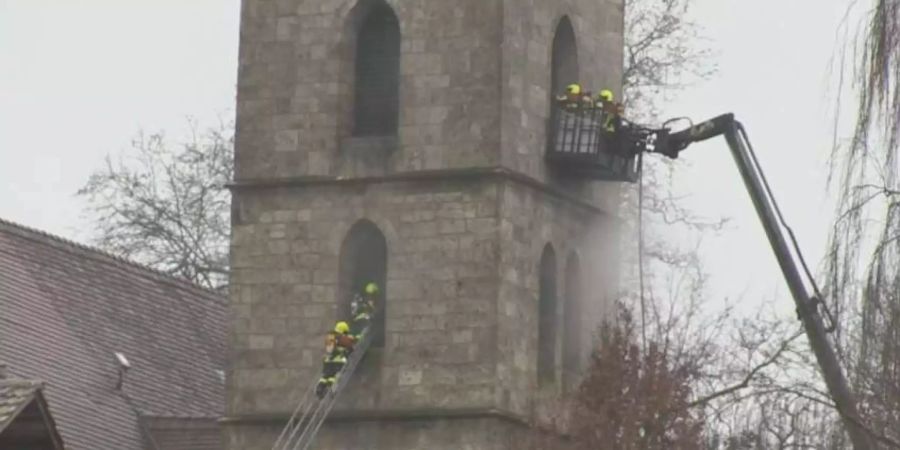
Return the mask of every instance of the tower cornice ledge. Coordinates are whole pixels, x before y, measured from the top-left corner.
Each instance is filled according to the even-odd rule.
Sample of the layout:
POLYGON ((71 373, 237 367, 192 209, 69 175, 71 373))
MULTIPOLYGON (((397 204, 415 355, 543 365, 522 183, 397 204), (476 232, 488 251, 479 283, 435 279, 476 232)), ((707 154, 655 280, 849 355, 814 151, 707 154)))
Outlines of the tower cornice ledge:
MULTIPOLYGON (((407 408, 403 409, 371 409, 335 410, 329 414, 327 422, 363 422, 376 420, 383 421, 435 420, 440 419, 467 419, 490 418, 500 419, 525 426, 531 426, 531 422, 526 417, 512 412, 494 408, 458 408, 454 409, 438 408, 407 408)), ((283 413, 265 413, 227 416, 218 420, 221 424, 243 424, 281 422, 285 422, 291 417, 289 412, 283 413)))
POLYGON ((398 172, 384 175, 355 177, 329 176, 314 175, 310 176, 236 180, 226 186, 234 192, 248 190, 336 185, 364 185, 388 183, 425 181, 429 182, 489 178, 498 178, 518 183, 571 203, 593 214, 614 218, 614 215, 598 206, 564 190, 550 185, 535 178, 502 166, 480 167, 398 172))

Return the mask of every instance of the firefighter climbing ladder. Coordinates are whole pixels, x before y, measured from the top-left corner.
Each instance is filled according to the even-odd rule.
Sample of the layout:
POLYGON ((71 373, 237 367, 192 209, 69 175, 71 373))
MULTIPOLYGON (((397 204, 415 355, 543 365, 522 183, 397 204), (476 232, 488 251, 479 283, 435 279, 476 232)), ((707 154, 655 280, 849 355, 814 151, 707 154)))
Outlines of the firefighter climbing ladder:
POLYGON ((271 450, 306 450, 310 448, 316 437, 317 433, 323 424, 334 405, 338 396, 351 377, 360 361, 366 352, 371 342, 371 337, 368 329, 366 329, 361 340, 355 347, 351 356, 342 370, 338 373, 336 384, 320 400, 315 393, 318 380, 317 377, 305 392, 286 425, 271 450))

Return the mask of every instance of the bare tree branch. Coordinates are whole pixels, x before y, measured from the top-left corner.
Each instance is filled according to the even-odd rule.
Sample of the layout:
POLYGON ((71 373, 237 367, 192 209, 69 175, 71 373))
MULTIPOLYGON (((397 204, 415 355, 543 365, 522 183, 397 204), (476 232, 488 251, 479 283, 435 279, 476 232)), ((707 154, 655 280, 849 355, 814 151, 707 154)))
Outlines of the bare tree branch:
POLYGON ((167 141, 162 133, 150 134, 141 133, 133 140, 131 149, 117 158, 107 157, 103 168, 95 172, 77 193, 89 201, 89 212, 95 225, 97 245, 111 252, 211 288, 224 288, 227 282, 228 266, 228 238, 230 234, 230 194, 224 187, 232 178, 233 128, 227 124, 198 133, 195 123, 191 123, 191 133, 188 141, 179 145, 167 141))
POLYGON ((690 402, 686 407, 693 407, 705 405, 715 399, 729 395, 746 388, 750 386, 751 382, 757 377, 759 373, 770 366, 779 363, 781 357, 789 348, 791 343, 803 334, 802 331, 796 333, 788 339, 784 340, 775 352, 765 360, 757 365, 751 368, 740 382, 723 389, 716 391, 690 402))

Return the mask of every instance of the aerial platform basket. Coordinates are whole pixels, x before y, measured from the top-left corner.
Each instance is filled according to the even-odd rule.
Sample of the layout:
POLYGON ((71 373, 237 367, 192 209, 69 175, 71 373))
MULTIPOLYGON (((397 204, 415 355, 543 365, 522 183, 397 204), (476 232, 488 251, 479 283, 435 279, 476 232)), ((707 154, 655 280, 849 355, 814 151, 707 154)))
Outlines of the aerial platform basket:
POLYGON ((569 173, 576 176, 605 181, 636 182, 639 171, 637 156, 639 152, 635 147, 639 144, 623 136, 615 137, 603 130, 601 117, 603 112, 595 108, 580 108, 572 110, 554 106, 549 121, 546 160, 553 167, 564 173, 569 173))

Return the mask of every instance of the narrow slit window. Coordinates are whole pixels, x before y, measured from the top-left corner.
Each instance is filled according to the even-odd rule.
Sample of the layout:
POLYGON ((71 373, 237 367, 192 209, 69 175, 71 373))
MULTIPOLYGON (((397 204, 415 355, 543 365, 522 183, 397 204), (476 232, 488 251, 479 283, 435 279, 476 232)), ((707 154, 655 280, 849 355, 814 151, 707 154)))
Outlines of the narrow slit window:
POLYGON ((548 244, 543 251, 539 267, 538 343, 537 373, 539 386, 551 385, 555 380, 556 376, 557 318, 557 288, 556 277, 557 267, 555 253, 552 247, 548 244))
POLYGON ((573 253, 568 257, 565 272, 565 297, 563 303, 564 342, 563 359, 563 368, 566 375, 566 389, 571 390, 574 386, 574 381, 577 377, 579 369, 579 361, 581 358, 582 304, 581 270, 578 256, 573 253))

